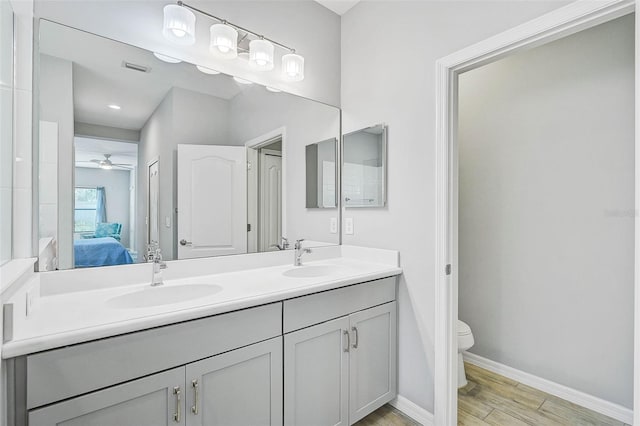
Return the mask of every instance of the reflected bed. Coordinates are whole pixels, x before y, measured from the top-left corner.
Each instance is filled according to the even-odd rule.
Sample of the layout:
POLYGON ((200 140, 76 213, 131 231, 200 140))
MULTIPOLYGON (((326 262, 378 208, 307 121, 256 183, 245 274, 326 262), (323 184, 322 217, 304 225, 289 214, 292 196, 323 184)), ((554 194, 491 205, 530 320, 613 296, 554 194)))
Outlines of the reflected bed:
POLYGON ((110 237, 102 238, 82 239, 74 241, 75 268, 129 264, 133 263, 133 259, 127 249, 119 242, 115 239, 110 237))

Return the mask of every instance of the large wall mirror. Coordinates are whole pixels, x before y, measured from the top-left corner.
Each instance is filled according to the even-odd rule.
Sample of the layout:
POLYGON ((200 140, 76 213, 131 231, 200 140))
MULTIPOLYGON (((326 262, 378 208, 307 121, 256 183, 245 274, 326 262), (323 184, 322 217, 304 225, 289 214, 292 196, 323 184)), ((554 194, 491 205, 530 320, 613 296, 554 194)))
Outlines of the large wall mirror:
MULTIPOLYGON (((144 262, 148 243, 158 243, 165 260, 261 252, 281 249, 283 236, 291 240, 303 238, 311 245, 339 244, 339 234, 331 232, 330 223, 338 218, 338 209, 308 209, 306 203, 306 146, 320 141, 340 139, 340 109, 269 88, 211 70, 45 20, 39 20, 38 90, 39 164, 39 234, 46 258, 45 269, 62 269, 144 262)), ((339 182, 333 179, 333 195, 339 182)))

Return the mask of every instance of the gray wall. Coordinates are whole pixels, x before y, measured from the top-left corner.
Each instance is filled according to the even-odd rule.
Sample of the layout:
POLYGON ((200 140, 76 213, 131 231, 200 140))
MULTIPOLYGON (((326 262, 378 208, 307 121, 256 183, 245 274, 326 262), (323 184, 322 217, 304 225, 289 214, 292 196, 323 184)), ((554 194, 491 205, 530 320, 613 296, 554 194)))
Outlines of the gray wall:
POLYGON ((446 1, 366 1, 359 3, 342 17, 342 56, 341 93, 344 133, 384 122, 389 126, 388 207, 380 209, 349 209, 348 216, 354 219, 354 235, 344 235, 343 243, 400 250, 403 270, 399 291, 399 394, 429 411, 433 411, 434 333, 435 184, 434 179, 435 61, 439 58, 562 6, 564 2, 446 1), (371 31, 382 27, 385 31, 371 31))
POLYGON ((73 100, 73 77, 72 62, 46 55, 40 55, 40 79, 39 83, 40 99, 39 120, 58 123, 58 214, 57 237, 58 264, 60 269, 73 268, 73 192, 68 189, 73 188, 74 162, 74 123, 73 100))
POLYGON ((633 378, 634 178, 634 19, 631 15, 464 74, 460 77, 459 138, 460 143, 459 270, 459 316, 472 327, 476 342, 470 352, 627 407, 632 408, 633 378))
POLYGON ((129 235, 130 197, 130 171, 126 170, 105 170, 97 168, 87 168, 77 167, 75 170, 75 187, 96 187, 101 186, 105 187, 107 214, 107 222, 117 222, 122 224, 121 243, 126 247, 130 247, 129 235))

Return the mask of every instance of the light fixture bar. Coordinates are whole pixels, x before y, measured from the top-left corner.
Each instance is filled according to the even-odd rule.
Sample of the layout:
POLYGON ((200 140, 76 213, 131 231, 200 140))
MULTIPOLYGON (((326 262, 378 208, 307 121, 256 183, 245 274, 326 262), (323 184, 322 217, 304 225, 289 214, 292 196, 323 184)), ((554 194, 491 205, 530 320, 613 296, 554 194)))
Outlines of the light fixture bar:
POLYGON ((256 33, 236 24, 230 22, 224 19, 219 17, 187 4, 182 1, 177 1, 177 5, 184 7, 218 21, 219 22, 232 27, 243 32, 250 34, 260 39, 266 40, 282 48, 291 52, 292 53, 296 53, 295 49, 259 34, 256 33))

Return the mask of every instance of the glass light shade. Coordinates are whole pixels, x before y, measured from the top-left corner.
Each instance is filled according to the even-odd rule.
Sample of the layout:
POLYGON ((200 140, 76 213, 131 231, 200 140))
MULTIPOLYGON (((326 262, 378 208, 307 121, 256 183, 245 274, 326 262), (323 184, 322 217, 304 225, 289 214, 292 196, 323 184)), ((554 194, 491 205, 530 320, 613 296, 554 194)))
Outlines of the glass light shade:
POLYGON ((229 59, 233 59, 237 57, 237 44, 238 32, 231 26, 223 24, 215 24, 210 27, 210 51, 217 56, 229 59))
POLYGON ((201 72, 205 74, 214 75, 220 74, 220 72, 206 67, 200 65, 196 65, 196 68, 201 72))
POLYGON ((164 12, 163 35, 167 40, 179 45, 191 45, 195 43, 195 27, 196 17, 191 11, 184 7, 176 5, 166 5, 163 10, 164 12))
POLYGON ((303 56, 291 53, 283 55, 282 60, 282 70, 283 76, 286 80, 293 81, 300 81, 304 79, 304 58, 303 56))
POLYGON ((270 41, 260 39, 250 41, 250 51, 249 58, 251 65, 259 70, 266 71, 274 69, 274 46, 270 41))
POLYGON ((170 56, 162 54, 155 52, 153 52, 153 55, 158 59, 164 62, 171 63, 178 63, 182 62, 180 59, 174 58, 170 56))

